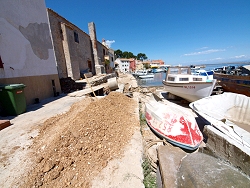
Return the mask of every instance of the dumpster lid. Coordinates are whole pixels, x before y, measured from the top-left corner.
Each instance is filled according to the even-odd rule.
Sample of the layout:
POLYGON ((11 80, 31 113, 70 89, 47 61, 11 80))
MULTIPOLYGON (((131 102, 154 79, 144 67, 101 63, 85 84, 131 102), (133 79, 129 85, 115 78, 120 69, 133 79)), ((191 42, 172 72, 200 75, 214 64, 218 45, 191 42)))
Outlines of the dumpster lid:
POLYGON ((8 84, 6 85, 0 85, 0 89, 11 89, 9 90, 13 89, 17 89, 27 87, 23 84, 8 84))

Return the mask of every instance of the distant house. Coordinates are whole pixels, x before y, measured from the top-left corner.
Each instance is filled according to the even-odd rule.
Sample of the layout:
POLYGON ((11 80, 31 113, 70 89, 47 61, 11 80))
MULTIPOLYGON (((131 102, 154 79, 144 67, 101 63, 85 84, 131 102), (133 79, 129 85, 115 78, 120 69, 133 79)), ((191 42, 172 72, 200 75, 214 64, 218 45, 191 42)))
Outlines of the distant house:
POLYGON ((117 58, 115 61, 115 62, 118 66, 118 69, 122 72, 126 73, 127 72, 132 71, 131 68, 133 68, 134 70, 135 66, 135 60, 132 58, 129 59, 125 58, 117 58), (131 62, 133 64, 132 67, 130 66, 131 62))
POLYGON ((24 92, 27 104, 33 104, 36 98, 43 99, 54 96, 55 92, 61 92, 54 52, 49 27, 45 3, 43 0, 36 1, 32 0, 19 1, 13 0, 7 0, 5 1, 0 1, 0 70, 0 84, 14 84, 21 83, 26 85, 24 92))
POLYGON ((129 66, 130 71, 134 72, 136 69, 136 61, 138 60, 134 59, 131 59, 130 62, 130 68, 129 66))
POLYGON ((69 77, 76 81, 82 77, 84 73, 101 74, 107 72, 104 70, 105 64, 105 59, 110 59, 110 52, 108 47, 97 41, 96 36, 96 32, 94 23, 92 22, 88 24, 89 30, 89 35, 85 32, 72 23, 67 20, 51 9, 47 9, 50 25, 54 48, 55 50, 56 62, 58 70, 59 78, 65 78, 69 77))
POLYGON ((164 61, 160 60, 151 60, 147 62, 150 63, 150 67, 153 68, 157 68, 163 65, 164 65, 164 61))
POLYGON ((136 60, 136 70, 140 70, 144 69, 143 61, 139 60, 136 60))
POLYGON ((147 68, 156 68, 164 66, 164 61, 160 60, 143 60, 145 61, 136 60, 136 70, 139 70, 147 68))

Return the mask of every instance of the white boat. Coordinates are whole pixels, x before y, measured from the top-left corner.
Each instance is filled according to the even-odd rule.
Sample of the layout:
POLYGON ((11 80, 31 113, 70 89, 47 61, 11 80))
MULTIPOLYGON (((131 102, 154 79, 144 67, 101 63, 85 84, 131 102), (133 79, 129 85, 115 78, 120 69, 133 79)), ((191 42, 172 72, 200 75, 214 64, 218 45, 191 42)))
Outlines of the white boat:
POLYGON ((142 79, 153 78, 154 78, 154 74, 153 73, 149 73, 145 75, 139 75, 138 77, 142 79))
POLYGON ((149 71, 146 69, 142 69, 144 70, 137 70, 133 73, 132 74, 132 75, 137 76, 145 75, 149 74, 149 71))
POLYGON ((164 68, 152 68, 151 71, 153 73, 158 73, 165 72, 167 70, 164 68))
POLYGON ((190 67, 176 66, 174 67, 169 67, 166 76, 165 80, 162 81, 165 90, 190 102, 192 102, 211 95, 215 86, 216 82, 216 79, 209 79, 205 76, 193 74, 191 74, 191 70, 190 67), (177 71, 173 71, 176 70, 177 68, 177 71))
POLYGON ((194 75, 207 76, 205 77, 209 80, 213 80, 213 77, 214 71, 210 70, 212 71, 207 71, 203 69, 198 69, 200 70, 196 70, 191 73, 194 75))
POLYGON ((228 92, 222 93, 224 94, 210 96, 191 103, 189 105, 194 111, 206 121, 207 125, 211 125, 226 135, 231 139, 235 141, 244 148, 250 151, 250 115, 249 117, 250 111, 250 98, 245 95, 228 92))
POLYGON ((171 143, 182 148, 190 150, 194 150, 198 148, 203 139, 203 136, 192 113, 185 108, 170 102, 166 103, 154 100, 154 97, 150 97, 152 98, 145 103, 145 114, 146 120, 149 126, 157 135, 171 143))

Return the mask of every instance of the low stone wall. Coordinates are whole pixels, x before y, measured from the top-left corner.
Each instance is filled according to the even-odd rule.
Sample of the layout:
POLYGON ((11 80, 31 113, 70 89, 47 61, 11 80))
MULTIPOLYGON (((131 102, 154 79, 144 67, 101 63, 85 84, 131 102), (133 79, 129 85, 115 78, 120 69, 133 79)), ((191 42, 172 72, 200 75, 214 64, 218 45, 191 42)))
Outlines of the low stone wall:
POLYGON ((250 176, 250 152, 244 147, 221 132, 215 128, 207 124, 204 128, 204 134, 208 136, 206 146, 208 150, 209 150, 217 157, 221 158, 229 162, 235 167, 239 169, 244 173, 250 176))

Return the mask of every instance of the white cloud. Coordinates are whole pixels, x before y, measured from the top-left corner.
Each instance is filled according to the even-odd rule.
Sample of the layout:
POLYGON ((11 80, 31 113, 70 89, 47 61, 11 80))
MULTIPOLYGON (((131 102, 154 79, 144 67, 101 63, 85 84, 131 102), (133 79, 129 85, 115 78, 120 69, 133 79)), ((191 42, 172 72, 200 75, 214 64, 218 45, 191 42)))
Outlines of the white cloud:
POLYGON ((241 55, 232 57, 233 58, 239 59, 240 58, 245 58, 247 56, 245 55, 241 55))
POLYGON ((115 40, 107 40, 105 41, 107 46, 110 48, 113 43, 115 43, 115 40))
POLYGON ((185 56, 190 56, 197 55, 201 55, 213 53, 223 51, 225 51, 225 49, 209 49, 211 50, 206 50, 198 52, 194 52, 186 54, 183 55, 185 56))

